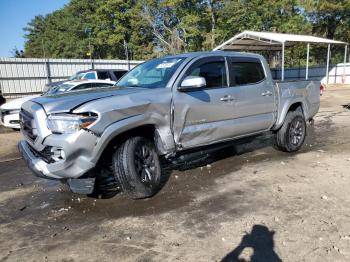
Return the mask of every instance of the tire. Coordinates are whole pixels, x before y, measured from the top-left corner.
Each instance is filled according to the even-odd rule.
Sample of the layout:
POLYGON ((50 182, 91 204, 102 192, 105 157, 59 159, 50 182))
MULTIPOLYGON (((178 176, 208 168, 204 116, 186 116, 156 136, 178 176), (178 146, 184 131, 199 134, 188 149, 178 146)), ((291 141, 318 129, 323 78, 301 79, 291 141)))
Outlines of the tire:
POLYGON ((163 184, 162 181, 162 171, 160 161, 155 146, 149 139, 142 137, 131 137, 119 146, 113 156, 113 172, 123 191, 127 193, 132 199, 138 199, 150 197, 156 194, 161 188, 163 184))
POLYGON ((120 187, 116 180, 112 170, 108 169, 101 169, 95 169, 88 172, 91 172, 91 176, 92 176, 96 177, 94 191, 90 194, 88 194, 88 197, 96 198, 101 199, 108 199, 113 197, 119 193, 121 192, 120 187))
POLYGON ((275 148, 281 151, 288 152, 296 152, 302 147, 305 140, 306 134, 306 122, 304 117, 300 109, 295 111, 289 111, 286 116, 285 120, 282 126, 275 134, 275 148))

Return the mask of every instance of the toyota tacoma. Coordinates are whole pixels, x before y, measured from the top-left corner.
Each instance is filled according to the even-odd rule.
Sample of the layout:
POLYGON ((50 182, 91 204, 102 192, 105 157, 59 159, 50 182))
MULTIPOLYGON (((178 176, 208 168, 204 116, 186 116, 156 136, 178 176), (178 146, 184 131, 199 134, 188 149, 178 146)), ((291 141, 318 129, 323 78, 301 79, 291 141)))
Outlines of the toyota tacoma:
POLYGON ((34 174, 40 177, 59 180, 68 184, 73 192, 87 194, 98 192, 124 191, 134 199, 149 197, 157 193, 165 182, 164 164, 191 154, 204 154, 206 148, 267 132, 273 133, 275 138, 275 146, 280 150, 287 152, 297 152, 303 145, 307 130, 306 125, 320 109, 319 81, 273 81, 267 62, 262 56, 256 54, 214 51, 182 54, 155 59, 142 63, 129 72, 111 88, 99 89, 39 97, 23 104, 20 114, 21 129, 24 138, 19 144, 19 149, 24 159, 34 174))

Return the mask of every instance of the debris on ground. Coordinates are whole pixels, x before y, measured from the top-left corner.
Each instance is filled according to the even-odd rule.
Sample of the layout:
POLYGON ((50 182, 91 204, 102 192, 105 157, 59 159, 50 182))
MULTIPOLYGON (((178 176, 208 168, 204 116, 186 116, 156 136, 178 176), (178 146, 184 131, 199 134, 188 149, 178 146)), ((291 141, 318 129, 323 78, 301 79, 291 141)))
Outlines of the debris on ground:
POLYGON ((28 207, 24 206, 20 208, 19 207, 19 211, 23 211, 28 207))

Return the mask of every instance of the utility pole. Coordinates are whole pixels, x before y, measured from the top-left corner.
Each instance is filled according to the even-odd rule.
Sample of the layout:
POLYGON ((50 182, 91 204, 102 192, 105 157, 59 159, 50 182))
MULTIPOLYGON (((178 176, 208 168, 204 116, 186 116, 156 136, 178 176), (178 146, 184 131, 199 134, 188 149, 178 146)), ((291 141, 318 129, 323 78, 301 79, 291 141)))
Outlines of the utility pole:
POLYGON ((45 50, 44 41, 45 40, 41 39, 42 48, 43 56, 44 60, 46 57, 45 50))
POLYGON ((88 35, 88 42, 89 54, 91 66, 91 69, 94 69, 94 66, 92 58, 91 40, 91 36, 92 30, 91 28, 85 28, 85 33, 89 34, 88 35))
POLYGON ((128 70, 130 70, 130 66, 129 55, 128 46, 126 41, 124 37, 124 43, 125 55, 128 65, 128 70))
POLYGON ((51 77, 50 66, 48 57, 46 60, 46 56, 45 49, 44 41, 45 40, 41 39, 42 49, 43 53, 43 57, 45 61, 46 77, 46 79, 47 83, 51 83, 52 81, 51 82, 51 77))

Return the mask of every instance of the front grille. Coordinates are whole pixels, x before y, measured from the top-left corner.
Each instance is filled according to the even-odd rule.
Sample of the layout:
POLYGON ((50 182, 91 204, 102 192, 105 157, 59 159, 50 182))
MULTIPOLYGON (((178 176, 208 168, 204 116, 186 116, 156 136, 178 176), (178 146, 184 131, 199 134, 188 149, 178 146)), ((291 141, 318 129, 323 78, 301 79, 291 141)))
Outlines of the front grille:
POLYGON ((55 162, 53 158, 52 157, 53 153, 51 152, 51 148, 53 147, 48 146, 43 149, 42 151, 38 151, 33 148, 33 147, 29 145, 29 147, 31 151, 36 157, 41 159, 47 163, 51 163, 55 162))
POLYGON ((35 127, 33 127, 33 119, 34 121, 33 115, 26 111, 22 109, 20 112, 20 125, 23 133, 26 137, 32 141, 36 141, 34 140, 38 137, 37 136, 35 133, 35 127))

